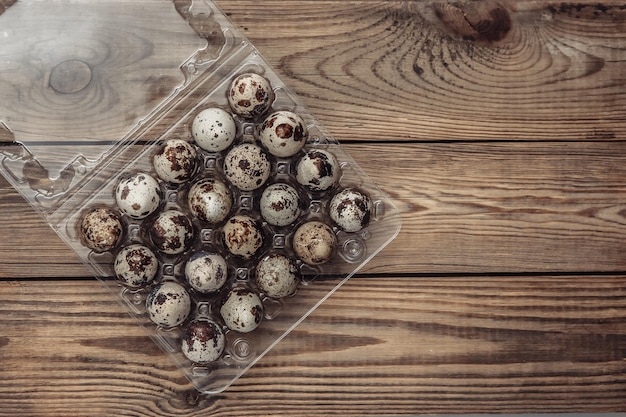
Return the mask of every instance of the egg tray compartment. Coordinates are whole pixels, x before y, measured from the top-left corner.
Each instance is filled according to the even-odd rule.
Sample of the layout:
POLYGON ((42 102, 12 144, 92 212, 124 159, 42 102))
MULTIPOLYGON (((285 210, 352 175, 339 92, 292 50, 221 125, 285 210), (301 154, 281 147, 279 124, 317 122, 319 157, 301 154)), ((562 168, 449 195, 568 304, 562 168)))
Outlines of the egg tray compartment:
MULTIPOLYGON (((133 315, 160 347, 171 356, 200 391, 214 393, 224 389, 240 376, 330 294, 327 286, 304 303, 298 300, 298 291, 326 277, 338 281, 333 291, 393 238, 398 231, 399 219, 394 206, 383 193, 367 181, 367 177, 345 151, 335 142, 323 136, 315 124, 308 124, 309 139, 303 150, 289 158, 277 158, 266 152, 271 164, 271 175, 262 188, 250 192, 242 191, 230 184, 223 172, 223 159, 230 149, 244 143, 258 144, 259 123, 271 112, 285 109, 285 103, 295 103, 290 97, 280 97, 289 90, 276 88, 277 99, 272 109, 255 120, 243 120, 236 117, 238 136, 232 146, 221 152, 208 152, 194 145, 190 132, 190 122, 200 109, 216 107, 229 110, 218 90, 190 110, 164 135, 152 144, 144 145, 144 150, 114 176, 103 184, 84 205, 84 210, 96 206, 105 206, 115 210, 115 186, 126 176, 139 172, 148 173, 159 181, 162 198, 160 209, 142 221, 122 216, 125 230, 123 243, 114 251, 102 253, 88 252, 87 260, 133 315), (226 219, 238 214, 247 214, 260 225, 264 238, 263 245, 252 258, 247 260, 229 253, 223 242, 222 227, 226 220, 216 225, 210 225, 193 216, 186 202, 188 192, 193 184, 204 178, 218 179, 229 187, 234 204, 226 219), (182 325, 174 328, 165 328, 154 325, 146 316, 145 304, 148 291, 160 282, 172 280, 185 286, 192 299, 192 314, 182 325), (159 259, 159 274, 149 287, 137 290, 127 289, 111 280, 113 261, 118 250, 132 243, 141 243, 152 249, 159 259), (189 321, 196 318, 209 319, 221 325, 228 343, 224 353, 215 363, 198 365, 191 362, 180 352, 181 331, 189 321), (159 212, 175 208, 186 214, 194 223, 195 241, 191 248, 181 255, 171 256, 157 250, 149 237, 147 227, 159 212), (299 289, 292 297, 281 299, 266 297, 256 286, 254 280, 256 263, 269 253, 280 253, 296 261, 300 274, 299 289), (197 149, 197 169, 192 178, 178 186, 157 179, 151 161, 153 155, 167 139, 184 139, 197 149), (246 287, 261 295, 264 307, 264 317, 259 327, 250 333, 242 333, 228 329, 219 315, 219 307, 226 292, 233 287, 246 287), (335 253, 329 261, 320 265, 309 265, 297 259, 292 246, 294 232, 298 226, 310 220, 320 221, 332 227, 337 239, 335 253), (347 233, 334 226, 328 214, 329 201, 334 193, 345 188, 357 188, 372 197, 371 218, 368 226, 355 233, 347 233), (324 149, 332 153, 339 162, 342 174, 335 186, 325 192, 312 192, 293 179, 297 161, 307 150, 324 149), (216 295, 201 294, 189 287, 184 276, 184 266, 189 257, 202 250, 221 254, 229 264, 228 281, 216 295), (277 182, 289 184, 299 192, 302 211, 299 217, 292 225, 284 227, 273 226, 264 221, 259 212, 260 195, 265 187, 277 182)), ((79 213, 66 222, 66 233, 74 243, 81 241, 77 226, 80 217, 79 213)), ((231 77, 243 71, 260 70, 257 66, 244 65, 233 70, 231 77)), ((292 104, 287 109, 302 112, 302 107, 292 104)))

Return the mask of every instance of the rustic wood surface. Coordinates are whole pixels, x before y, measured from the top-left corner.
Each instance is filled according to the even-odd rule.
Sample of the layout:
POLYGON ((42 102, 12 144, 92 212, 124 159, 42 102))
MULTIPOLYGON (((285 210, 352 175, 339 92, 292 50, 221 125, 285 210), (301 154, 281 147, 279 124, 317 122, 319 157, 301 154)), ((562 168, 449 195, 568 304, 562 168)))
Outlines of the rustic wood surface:
MULTIPOLYGON (((626 412, 626 201, 626 5, 620 2, 554 3, 543 1, 274 1, 220 0, 216 1, 324 125, 402 209, 403 229, 394 241, 222 395, 200 395, 45 222, 4 179, 0 179, 0 337, 0 416, 113 416, 388 415, 556 412, 626 412)), ((321 292, 335 283, 319 282, 321 292)))

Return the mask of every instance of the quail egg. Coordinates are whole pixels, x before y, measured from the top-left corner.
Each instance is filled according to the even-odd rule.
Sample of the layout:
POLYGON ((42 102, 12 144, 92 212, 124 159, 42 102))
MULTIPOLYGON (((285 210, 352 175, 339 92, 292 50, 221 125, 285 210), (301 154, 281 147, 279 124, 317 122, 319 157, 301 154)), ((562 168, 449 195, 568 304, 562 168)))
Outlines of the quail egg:
POLYGON ((123 229, 120 217, 114 210, 104 207, 94 207, 85 213, 82 218, 80 224, 80 230, 81 240, 84 245, 97 253, 109 251, 116 247, 121 240, 123 232, 123 229))
POLYGON ((229 89, 228 96, 228 101, 231 108, 237 115, 247 119, 256 117, 268 111, 275 99, 275 95, 269 81, 264 77, 255 73, 246 73, 240 75, 233 80, 229 89))
POLYGON ((191 299, 185 288, 181 285, 172 281, 164 281, 153 288, 146 298, 146 310, 151 321, 160 326, 167 327, 174 327, 183 323, 189 315, 191 310, 191 299))
POLYGON ((331 218, 339 228, 347 232, 356 232, 368 225, 371 215, 371 200, 368 195, 356 189, 347 188, 334 195, 330 203, 329 212, 331 218))
POLYGON ((232 330, 244 333, 250 332, 257 328, 261 322, 264 314, 263 305, 258 295, 254 292, 245 288, 235 288, 230 291, 224 300, 220 309, 220 313, 227 327, 232 330))
POLYGON ((118 183, 115 194, 117 204, 122 213, 133 219, 142 219, 150 215, 158 209, 161 199, 161 192, 157 180, 145 173, 139 172, 124 178, 118 183))
POLYGON ((246 143, 234 147, 226 156, 224 162, 224 171, 227 178, 233 185, 243 191, 251 191, 260 188, 269 178, 271 167, 270 163, 266 155, 261 148, 253 144, 246 143))
POLYGON ((192 135, 197 145, 203 149, 212 152, 219 152, 224 150, 232 144, 236 136, 236 125, 232 116, 227 112, 220 108, 209 108, 201 111, 193 120, 191 128, 192 135))
POLYGON ((296 180, 302 185, 313 191, 326 191, 337 183, 341 175, 341 168, 337 160, 333 154, 326 150, 309 150, 297 163, 296 172, 296 180))
POLYGON ((201 293, 211 293, 220 289, 225 283, 228 277, 228 267, 224 258, 220 255, 216 253, 209 253, 204 251, 195 254, 189 259, 185 266, 185 276, 187 281, 192 288, 201 293))
POLYGON ((158 177, 167 182, 174 184, 180 184, 185 182, 191 178, 196 168, 196 160, 197 152, 193 145, 184 140, 176 139, 170 139, 165 143, 153 157, 153 165, 158 177))
POLYGON ((248 216, 244 215, 236 215, 229 219, 223 227, 223 231, 224 241, 229 252, 235 255, 248 259, 254 255, 263 244, 263 235, 261 231, 254 220, 248 216))
POLYGON ((270 224, 276 226, 285 226, 294 222, 300 214, 299 199, 298 192, 290 185, 283 183, 276 183, 267 187, 262 193, 260 201, 260 209, 262 217, 270 224))
POLYGON ((188 205, 193 215, 206 222, 211 223, 218 223, 224 220, 229 213, 233 203, 232 195, 228 187, 222 182, 216 179, 210 178, 205 178, 195 183, 191 188, 188 195, 188 205))
POLYGON ((182 253, 189 249, 194 240, 194 230, 191 220, 183 213, 177 210, 171 209, 160 213, 151 225, 149 229, 149 233, 153 243, 158 250, 169 255, 174 255, 182 253))
POLYGON ((181 350, 185 357, 197 364, 207 364, 218 360, 222 355, 225 349, 226 339, 223 331, 215 322, 207 320, 197 319, 190 322, 186 327, 183 332, 181 340, 181 350))
POLYGON ((273 155, 280 157, 289 157, 294 155, 304 147, 308 137, 308 130, 304 123, 303 119, 297 114, 289 111, 277 111, 268 116, 261 125, 259 133, 261 144, 273 155))
POLYGON ((256 283, 260 290, 269 297, 274 298, 281 298, 293 295, 296 291, 299 279, 299 275, 298 270, 294 262, 289 258, 280 254, 272 254, 265 257, 257 264, 256 271, 256 283))
POLYGON ((293 238, 293 248, 299 258, 305 263, 311 265, 323 264, 329 261, 333 255, 336 245, 336 237, 330 226, 318 221, 310 221, 301 225, 296 231, 293 238))
POLYGON ((114 262, 114 269, 117 279, 125 286, 133 289, 142 287, 152 282, 158 271, 158 260, 154 253, 147 247, 141 244, 133 244, 123 248, 117 255, 114 262))

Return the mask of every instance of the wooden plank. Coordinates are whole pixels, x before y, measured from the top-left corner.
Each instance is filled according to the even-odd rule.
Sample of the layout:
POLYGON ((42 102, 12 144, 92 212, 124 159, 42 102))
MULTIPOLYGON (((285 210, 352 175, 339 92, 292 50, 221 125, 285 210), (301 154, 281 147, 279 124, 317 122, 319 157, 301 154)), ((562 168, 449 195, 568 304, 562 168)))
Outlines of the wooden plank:
MULTIPOLYGON (((400 235, 365 268, 367 273, 449 273, 579 271, 626 271, 626 248, 623 244, 626 233, 626 160, 626 141, 585 143, 507 143, 374 144, 346 144, 346 149, 382 189, 390 193, 402 212, 403 226, 400 235)), ((25 208, 23 199, 2 180, 0 199, 0 227, 10 239, 0 241, 3 262, 0 266, 0 277, 8 278, 86 276, 88 272, 79 259, 30 208, 25 208)))
POLYGON ((456 6, 444 7, 448 2, 418 1, 301 1, 288 8, 283 1, 266 1, 261 9, 252 1, 216 1, 333 134, 340 140, 490 140, 494 139, 529 140, 613 140, 626 138, 626 96, 622 94, 626 38, 623 24, 626 14, 622 2, 582 3, 519 1, 482 1, 483 10, 457 10, 460 3, 472 7, 472 2, 456 2, 456 6), (465 16, 474 11, 488 28, 498 28, 501 22, 492 16, 509 16, 510 27, 499 40, 469 40, 453 19, 455 13, 464 12, 465 16), (438 18, 436 9, 445 16, 438 18))
MULTIPOLYGON (((626 11, 622 2, 466 1, 288 1, 216 0, 334 135, 347 145, 347 149, 380 186, 391 193, 403 211, 404 228, 398 238, 363 271, 345 285, 223 395, 200 396, 96 279, 84 279, 90 272, 10 186, 0 178, 0 323, 0 416, 132 415, 136 416, 191 415, 399 415, 479 413, 622 412, 626 409, 626 250, 624 246, 626 188, 624 78, 626 11)), ((328 280, 299 291, 297 298, 314 297, 336 283, 328 280)), ((149 85, 145 103, 167 92, 161 79, 149 85)))
POLYGON ((350 280, 273 350, 226 392, 217 396, 197 395, 178 371, 97 282, 86 280, 55 281, 4 281, 0 283, 2 328, 0 345, 0 415, 58 416, 77 415, 250 415, 252 408, 257 415, 396 415, 405 414, 551 412, 618 412, 626 408, 626 293, 626 276, 548 276, 419 278, 413 279, 393 277, 350 280))

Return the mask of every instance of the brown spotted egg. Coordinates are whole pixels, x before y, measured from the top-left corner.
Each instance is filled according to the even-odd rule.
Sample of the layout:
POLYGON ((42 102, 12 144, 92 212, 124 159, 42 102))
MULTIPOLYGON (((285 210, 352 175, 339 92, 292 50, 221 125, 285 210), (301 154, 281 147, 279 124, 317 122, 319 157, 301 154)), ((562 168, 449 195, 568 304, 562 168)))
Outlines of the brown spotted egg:
POLYGON ((119 282, 132 289, 143 287, 152 282, 158 271, 159 264, 156 256, 149 248, 141 244, 133 244, 123 248, 117 255, 114 262, 114 271, 119 282))
POLYGON ((216 179, 210 178, 206 178, 194 183, 188 194, 188 204, 193 215, 206 222, 211 223, 218 223, 224 220, 230 212, 233 203, 233 199, 229 188, 222 182, 216 179))
POLYGON ((308 130, 303 120, 298 114, 288 111, 278 111, 269 115, 260 126, 259 134, 262 145, 273 155, 280 157, 289 157, 294 155, 304 147, 308 137, 308 130))
POLYGON ((245 288, 235 288, 230 291, 225 298, 220 309, 220 313, 227 327, 232 330, 244 333, 250 332, 257 328, 263 319, 264 314, 263 305, 258 295, 254 292, 245 288))
POLYGON ((224 172, 227 178, 234 186, 243 191, 250 191, 258 189, 266 182, 270 175, 271 169, 271 165, 265 153, 260 147, 253 144, 246 143, 237 146, 229 151, 224 160, 224 172))
POLYGON ((232 116, 227 112, 220 108, 209 108, 201 111, 193 120, 191 128, 192 135, 197 145, 201 148, 210 152, 219 152, 224 150, 230 146, 235 139, 237 130, 235 122, 232 116))
POLYGON ((228 101, 231 108, 235 114, 247 119, 253 118, 263 114, 269 110, 275 98, 274 92, 268 80, 264 77, 255 73, 246 73, 238 76, 232 82, 228 92, 228 101))
POLYGON ((329 208, 329 214, 331 218, 338 227, 347 232, 356 232, 368 225, 371 215, 371 201, 369 196, 362 192, 356 189, 349 188, 341 191, 333 196, 329 208))
POLYGON ((167 327, 174 327, 183 323, 189 315, 191 310, 191 299, 188 293, 184 287, 176 282, 170 281, 164 281, 154 287, 148 295, 146 299, 146 310, 151 321, 160 326, 167 327))
POLYGON ((109 208, 103 207, 94 207, 85 213, 82 218, 79 227, 82 244, 97 253, 109 251, 116 247, 121 240, 123 232, 122 222, 117 212, 109 208))
POLYGON ((192 222, 185 214, 177 210, 171 209, 158 214, 159 215, 150 226, 149 231, 151 239, 157 249, 165 254, 172 255, 181 254, 191 247, 194 237, 194 231, 192 222))
POLYGON ((195 172, 197 152, 193 145, 184 140, 176 139, 170 139, 165 143, 153 157, 153 163, 154 169, 158 177, 167 182, 174 184, 180 184, 189 180, 195 172))
POLYGON ((263 243, 263 233, 254 220, 248 216, 244 215, 236 215, 229 219, 222 228, 224 242, 229 252, 235 255, 248 259, 255 255, 263 243))
POLYGON ((293 223, 299 216, 301 211, 298 192, 290 185, 283 183, 276 183, 267 187, 262 193, 260 201, 260 209, 263 219, 273 226, 286 226, 293 223))
POLYGON ((148 216, 157 210, 161 201, 161 192, 157 180, 145 173, 140 172, 121 179, 116 188, 115 196, 117 204, 121 212, 133 219, 142 219, 148 216))
POLYGON ((333 154, 325 150, 314 149, 309 151, 301 157, 297 164, 296 171, 296 180, 302 185, 315 192, 328 190, 338 182, 341 176, 341 168, 337 160, 333 154))
POLYGON ((293 248, 299 258, 305 263, 311 265, 316 265, 328 262, 333 256, 336 245, 336 237, 331 227, 319 221, 310 221, 301 225, 296 231, 293 237, 293 248))
POLYGON ((255 278, 258 288, 267 296, 273 298, 281 298, 293 295, 296 291, 299 279, 299 275, 297 267, 294 261, 284 255, 278 254, 272 254, 265 257, 257 264, 255 272, 255 278))
POLYGON ((220 255, 216 253, 203 252, 195 253, 188 261, 185 266, 185 276, 187 281, 192 288, 201 293, 212 293, 217 291, 226 283, 228 276, 228 267, 224 258, 220 255))
POLYGON ((185 357, 195 364, 207 364, 218 360, 222 355, 225 349, 226 339, 224 333, 218 324, 209 320, 197 319, 190 322, 186 327, 183 332, 181 340, 181 350, 185 357))

